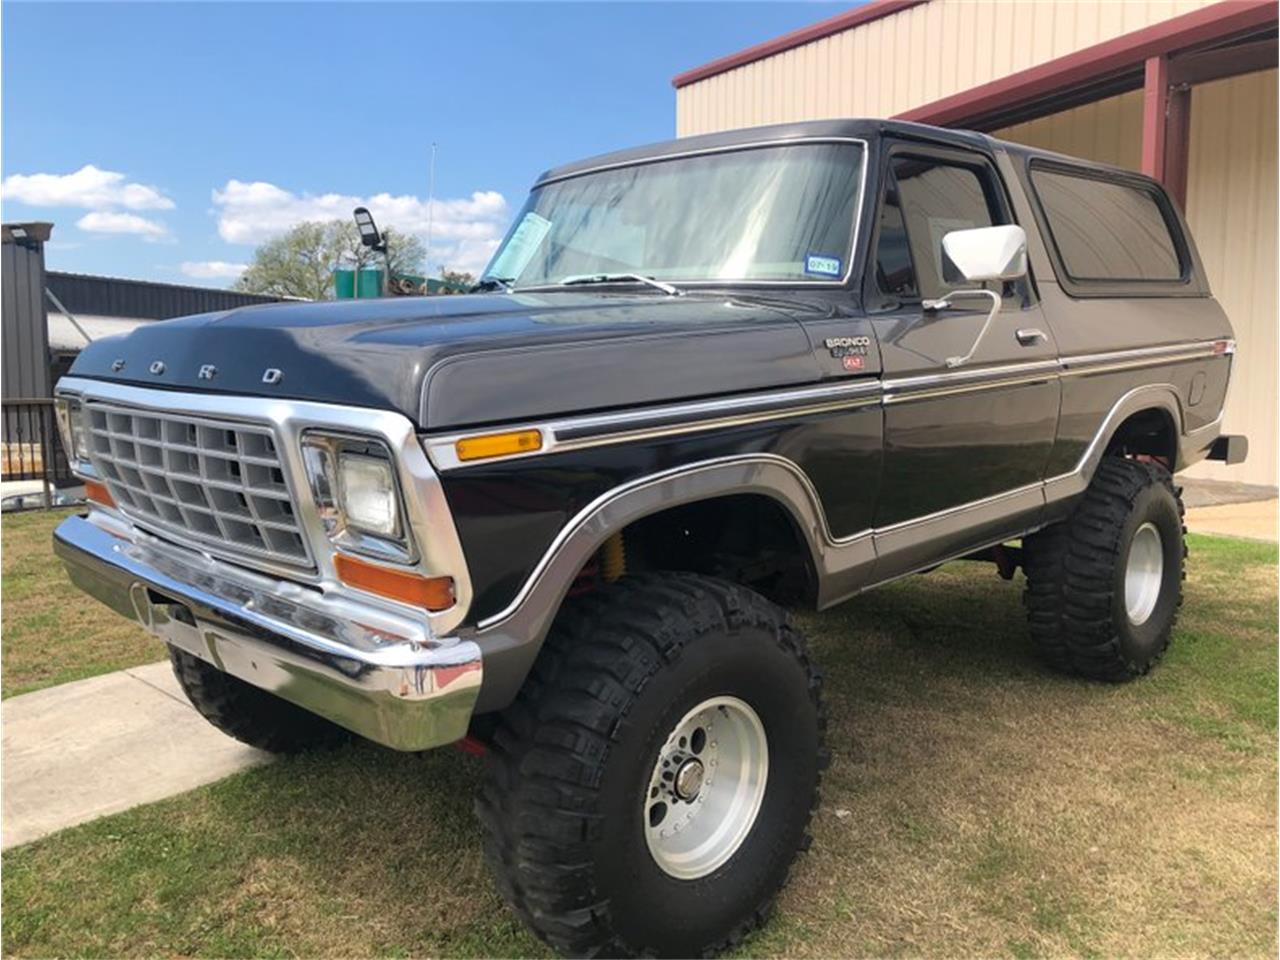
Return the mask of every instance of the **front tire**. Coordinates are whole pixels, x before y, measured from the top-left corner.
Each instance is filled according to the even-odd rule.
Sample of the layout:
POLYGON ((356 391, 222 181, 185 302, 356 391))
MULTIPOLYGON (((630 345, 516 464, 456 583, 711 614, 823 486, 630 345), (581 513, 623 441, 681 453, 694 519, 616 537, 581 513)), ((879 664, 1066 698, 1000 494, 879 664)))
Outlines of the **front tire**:
POLYGON ((493 739, 478 813, 486 831, 486 856, 510 905, 536 934, 563 954, 697 956, 728 948, 762 922, 798 851, 804 848, 824 760, 820 680, 785 612, 745 588, 701 575, 665 574, 629 577, 566 608, 558 619, 517 702, 502 715, 493 739))
POLYGON ((316 748, 335 746, 350 739, 352 735, 344 729, 287 701, 221 671, 189 653, 170 646, 169 651, 172 669, 180 685, 197 712, 222 732, 246 744, 273 753, 290 754, 316 748))
POLYGON ((1042 658, 1056 669, 1094 679, 1121 682, 1146 674, 1167 649, 1181 601, 1186 551, 1182 504, 1168 471, 1154 463, 1111 457, 1103 460, 1083 498, 1069 519, 1028 537, 1024 543, 1024 563, 1027 579, 1025 598, 1031 636, 1042 658))

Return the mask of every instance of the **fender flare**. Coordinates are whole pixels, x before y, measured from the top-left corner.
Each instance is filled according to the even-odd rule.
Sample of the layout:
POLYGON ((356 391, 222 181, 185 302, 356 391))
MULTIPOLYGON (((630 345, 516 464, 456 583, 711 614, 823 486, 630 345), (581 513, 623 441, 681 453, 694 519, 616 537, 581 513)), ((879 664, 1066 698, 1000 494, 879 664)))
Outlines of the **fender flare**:
POLYGON ((832 584, 861 575, 875 555, 869 531, 846 538, 832 537, 818 493, 803 470, 791 460, 778 455, 758 453, 701 461, 642 477, 609 490, 585 507, 562 529, 511 602, 502 610, 479 622, 473 639, 481 646, 485 660, 485 677, 478 710, 500 709, 511 701, 522 684, 578 571, 612 534, 639 520, 673 507, 729 495, 756 494, 769 497, 785 509, 801 533, 820 583, 832 584))

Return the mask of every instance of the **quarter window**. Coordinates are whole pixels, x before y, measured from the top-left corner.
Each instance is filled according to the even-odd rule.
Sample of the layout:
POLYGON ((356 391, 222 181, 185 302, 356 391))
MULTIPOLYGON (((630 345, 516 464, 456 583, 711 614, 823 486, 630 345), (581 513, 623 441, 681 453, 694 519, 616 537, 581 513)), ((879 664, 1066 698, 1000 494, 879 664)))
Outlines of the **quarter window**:
POLYGON ((1170 228, 1154 193, 1138 185, 1033 168, 1031 177, 1057 251, 1069 277, 1074 280, 1168 281, 1181 279, 1183 269, 1170 228))

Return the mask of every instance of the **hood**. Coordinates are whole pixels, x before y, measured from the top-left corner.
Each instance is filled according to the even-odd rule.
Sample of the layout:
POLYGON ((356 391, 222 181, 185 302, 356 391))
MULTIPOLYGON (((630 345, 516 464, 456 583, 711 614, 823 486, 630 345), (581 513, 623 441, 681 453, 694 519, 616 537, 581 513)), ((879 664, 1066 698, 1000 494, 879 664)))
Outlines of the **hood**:
POLYGON ((425 429, 448 428, 799 384, 820 376, 807 336, 788 310, 723 295, 693 294, 677 298, 645 294, 551 292, 262 305, 147 324, 126 335, 96 340, 83 350, 71 368, 74 375, 134 383, 148 387, 280 397, 398 410, 425 429))

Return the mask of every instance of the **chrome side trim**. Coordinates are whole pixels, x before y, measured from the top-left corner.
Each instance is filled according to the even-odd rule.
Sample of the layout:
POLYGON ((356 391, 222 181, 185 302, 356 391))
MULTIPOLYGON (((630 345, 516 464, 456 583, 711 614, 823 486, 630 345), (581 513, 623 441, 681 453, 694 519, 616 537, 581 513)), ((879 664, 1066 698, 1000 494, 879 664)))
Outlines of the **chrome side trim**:
MULTIPOLYGON (((541 645, 551 619, 578 569, 612 533, 644 515, 669 507, 725 494, 758 493, 770 496, 786 507, 804 534, 819 581, 818 607, 827 607, 857 593, 1040 527, 1045 521, 1044 507, 1083 493, 1116 426, 1132 413, 1155 406, 1167 409, 1181 433, 1185 426, 1176 389, 1168 383, 1136 387, 1115 402, 1075 467, 1064 474, 905 521, 836 538, 831 533, 818 492, 801 466, 776 454, 747 454, 686 465, 633 480, 603 493, 580 511, 558 534, 508 606, 478 624, 476 639, 485 653, 488 673, 481 697, 485 710, 503 706, 514 693, 541 645)), ((1217 434, 1218 422, 1183 435, 1184 442, 1207 446, 1217 434)))
MULTIPOLYGON (((135 387, 126 384, 64 376, 55 391, 142 408, 271 425, 277 435, 282 469, 298 481, 296 490, 308 490, 300 440, 306 429, 321 429, 377 437, 392 451, 405 504, 407 525, 418 548, 419 560, 408 568, 429 576, 449 576, 454 578, 456 605, 437 614, 351 589, 339 580, 334 565, 336 549, 326 534, 312 496, 301 496, 294 505, 316 562, 316 571, 308 572, 233 555, 224 559, 261 570, 283 579, 313 584, 328 594, 360 598, 423 620, 436 635, 444 635, 462 623, 472 601, 472 584, 458 535, 439 478, 419 443, 413 423, 403 415, 389 411, 296 400, 220 394, 189 393, 135 387)), ((193 550, 211 558, 219 556, 217 548, 203 545, 193 550)), ((144 522, 134 521, 138 529, 148 529, 144 522)))
POLYGON ((884 401, 886 405, 945 396, 996 389, 1024 384, 1043 383, 1058 377, 1059 364, 1055 359, 1020 364, 965 369, 958 373, 932 374, 884 380, 884 401))
POLYGON ((539 450, 485 459, 482 463, 528 458, 612 444, 662 438, 878 404, 881 398, 879 380, 863 380, 823 386, 796 388, 764 394, 750 394, 715 400, 672 404, 618 413, 509 424, 500 428, 424 437, 422 441, 435 467, 443 472, 465 466, 457 457, 456 444, 459 440, 497 432, 540 431, 544 442, 539 450))
MULTIPOLYGON (((848 268, 838 281, 774 280, 742 280, 719 278, 712 280, 673 280, 682 287, 702 288, 732 286, 798 287, 802 289, 844 287, 852 276, 862 220, 861 211, 866 198, 866 186, 871 157, 868 142, 862 138, 837 136, 802 136, 781 138, 693 150, 596 166, 537 181, 531 189, 536 190, 547 185, 596 173, 699 156, 809 143, 855 143, 862 147, 862 164, 857 197, 854 204, 851 242, 847 257, 848 268)), ((543 285, 514 288, 513 292, 541 292, 566 289, 558 285, 543 285)))
POLYGON ((880 380, 860 380, 832 385, 792 388, 704 401, 670 404, 616 413, 514 423, 491 428, 425 436, 422 440, 436 469, 443 472, 467 466, 456 458, 455 445, 458 440, 499 432, 536 429, 543 433, 543 447, 536 451, 489 458, 481 463, 536 457, 576 449, 679 435, 878 404, 888 405, 1043 382, 1058 376, 1075 376, 1229 356, 1235 352, 1234 340, 1216 340, 1105 353, 972 368, 880 380), (644 428, 645 421, 684 419, 688 421, 644 428), (795 406, 772 409, 789 403, 795 406))
POLYGON ((1232 355, 1235 351, 1235 340, 1221 338, 1213 341, 1205 341, 1189 344, 1179 344, 1106 352, 1108 353, 1065 356, 1061 358, 1062 376, 1077 376, 1201 359, 1232 355), (1219 343, 1225 343, 1225 349, 1216 348, 1219 343))

